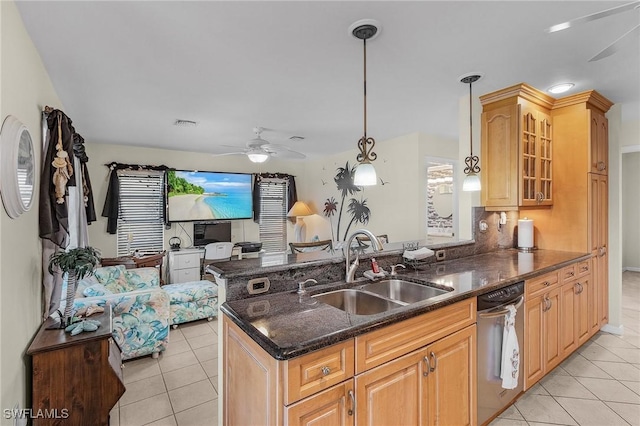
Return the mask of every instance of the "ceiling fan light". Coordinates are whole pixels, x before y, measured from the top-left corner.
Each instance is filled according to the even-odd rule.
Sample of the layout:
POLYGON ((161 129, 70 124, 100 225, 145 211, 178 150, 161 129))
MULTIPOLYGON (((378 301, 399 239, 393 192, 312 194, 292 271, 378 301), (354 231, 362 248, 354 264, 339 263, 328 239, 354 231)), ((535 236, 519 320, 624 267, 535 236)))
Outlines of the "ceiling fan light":
POLYGON ((575 86, 573 83, 560 83, 562 84, 557 84, 549 88, 548 91, 549 92, 553 94, 558 94, 566 92, 575 86))
POLYGON ((250 161, 256 163, 263 163, 268 160, 269 156, 269 155, 263 152, 248 152, 247 155, 250 161))
POLYGON ((359 186, 372 186, 377 184, 377 175, 374 166, 370 163, 360 163, 356 168, 354 175, 354 185, 359 186))

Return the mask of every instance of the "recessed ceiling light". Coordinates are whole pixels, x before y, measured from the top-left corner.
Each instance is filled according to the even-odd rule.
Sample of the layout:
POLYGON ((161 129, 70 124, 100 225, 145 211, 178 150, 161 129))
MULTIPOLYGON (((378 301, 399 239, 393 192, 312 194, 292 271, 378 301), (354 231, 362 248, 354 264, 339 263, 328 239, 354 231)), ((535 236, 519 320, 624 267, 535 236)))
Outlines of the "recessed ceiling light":
POLYGON ((555 94, 558 94, 563 93, 569 90, 575 86, 573 83, 562 83, 553 86, 548 89, 548 92, 555 94))
POLYGON ((176 119, 174 123, 175 126, 182 127, 196 127, 198 123, 195 121, 188 120, 176 119))

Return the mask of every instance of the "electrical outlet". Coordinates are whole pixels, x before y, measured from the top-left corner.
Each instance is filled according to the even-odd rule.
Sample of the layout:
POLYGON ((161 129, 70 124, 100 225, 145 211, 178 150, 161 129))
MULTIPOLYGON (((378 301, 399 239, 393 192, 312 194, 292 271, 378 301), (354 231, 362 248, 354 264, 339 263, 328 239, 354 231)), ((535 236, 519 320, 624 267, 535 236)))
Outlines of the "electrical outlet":
POLYGON ((438 250, 435 252, 436 260, 441 261, 441 260, 445 260, 446 256, 446 252, 443 250, 438 250))

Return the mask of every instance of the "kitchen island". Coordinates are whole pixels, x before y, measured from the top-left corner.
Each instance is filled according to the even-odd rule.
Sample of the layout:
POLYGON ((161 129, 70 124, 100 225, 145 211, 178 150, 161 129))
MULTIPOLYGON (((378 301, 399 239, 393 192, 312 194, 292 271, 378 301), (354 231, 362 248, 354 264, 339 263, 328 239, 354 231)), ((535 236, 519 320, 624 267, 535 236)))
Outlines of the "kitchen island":
MULTIPOLYGON (((367 283, 362 280, 349 284, 340 281, 311 287, 305 295, 292 290, 229 301, 222 306, 223 326, 224 423, 229 424, 240 422, 265 422, 271 424, 305 424, 329 416, 333 424, 371 424, 392 418, 399 411, 408 411, 407 424, 430 415, 464 424, 475 424, 476 361, 475 296, 521 281, 533 282, 540 276, 555 275, 556 279, 543 282, 554 292, 561 283, 561 271, 584 263, 589 270, 589 254, 542 250, 523 254, 515 250, 502 250, 430 265, 419 270, 405 272, 400 275, 404 280, 421 282, 451 291, 433 298, 373 315, 354 315, 318 301, 313 295, 347 287, 357 288, 367 283), (255 406, 250 409, 233 404, 240 394, 255 400, 255 406), (460 400, 453 409, 447 398, 460 400), (250 386, 241 385, 240 380, 247 380, 250 386), (424 388, 419 378, 427 380, 424 388)), ((317 268, 322 270, 333 264, 331 260, 317 268)), ((556 320, 556 340, 560 340, 559 326, 556 320)), ((534 318, 528 311, 525 318, 534 318)), ((531 301, 539 297, 532 293, 531 301)))

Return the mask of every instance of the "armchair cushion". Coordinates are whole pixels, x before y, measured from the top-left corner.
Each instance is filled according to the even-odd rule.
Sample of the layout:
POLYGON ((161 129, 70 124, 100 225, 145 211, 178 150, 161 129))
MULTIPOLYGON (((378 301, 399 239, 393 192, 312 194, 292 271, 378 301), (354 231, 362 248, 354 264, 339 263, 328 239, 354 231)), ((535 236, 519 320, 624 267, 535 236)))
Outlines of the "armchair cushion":
POLYGON ((110 291, 103 285, 98 283, 87 287, 84 289, 82 293, 84 297, 91 297, 109 295, 114 293, 110 291))
POLYGON ((158 288, 160 285, 158 269, 154 267, 140 267, 142 268, 126 269, 125 274, 128 289, 128 291, 132 291, 150 288, 158 288))
POLYGON ((126 278, 126 269, 124 265, 118 265, 114 266, 110 266, 97 268, 94 274, 100 283, 104 285, 108 289, 114 293, 120 293, 127 292, 129 287, 126 278))

